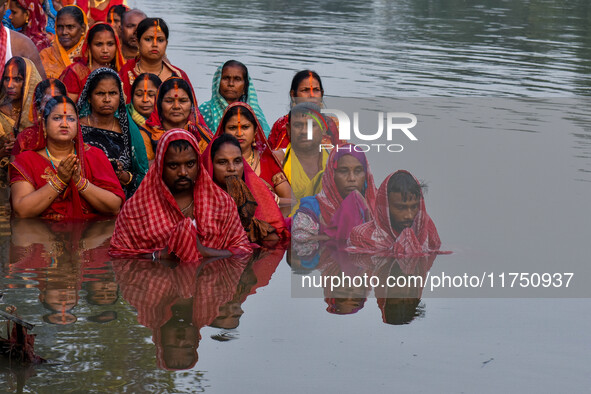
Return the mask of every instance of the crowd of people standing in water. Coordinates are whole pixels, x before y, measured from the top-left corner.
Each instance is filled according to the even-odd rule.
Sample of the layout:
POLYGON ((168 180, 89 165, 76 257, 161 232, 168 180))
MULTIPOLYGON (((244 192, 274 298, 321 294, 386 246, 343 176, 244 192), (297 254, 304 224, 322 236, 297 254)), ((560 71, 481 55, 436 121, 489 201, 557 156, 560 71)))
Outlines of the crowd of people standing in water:
POLYGON ((355 146, 339 140, 337 120, 321 114, 324 92, 320 76, 312 70, 301 70, 294 75, 289 92, 291 110, 270 126, 258 101, 253 79, 244 63, 231 59, 218 67, 213 76, 211 100, 198 105, 190 79, 184 71, 172 64, 166 54, 170 29, 163 19, 149 17, 139 9, 129 9, 120 1, 50 1, 0 0, 5 23, 21 31, 0 28, 0 50, 2 82, 0 93, 0 163, 2 182, 9 183, 12 211, 16 217, 37 217, 54 221, 83 220, 117 216, 110 251, 114 257, 143 256, 147 258, 198 261, 205 257, 224 257, 252 252, 254 245, 269 245, 294 240, 306 256, 321 242, 335 242, 344 249, 358 253, 393 255, 421 255, 439 251, 440 243, 436 228, 426 212, 421 183, 407 171, 395 171, 377 189, 366 155, 356 151, 355 146), (308 119, 319 119, 313 123, 312 139, 307 132, 308 119), (331 151, 318 148, 322 144, 336 147, 331 151))

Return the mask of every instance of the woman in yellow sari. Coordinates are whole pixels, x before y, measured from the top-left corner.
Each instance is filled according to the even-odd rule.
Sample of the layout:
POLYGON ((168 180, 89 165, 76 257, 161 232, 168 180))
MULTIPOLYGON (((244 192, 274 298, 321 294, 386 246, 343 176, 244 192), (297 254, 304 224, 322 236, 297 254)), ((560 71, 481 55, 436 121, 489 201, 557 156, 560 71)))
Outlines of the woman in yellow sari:
POLYGON ((88 25, 87 18, 84 12, 77 6, 66 6, 59 11, 56 18, 56 33, 52 45, 39 53, 48 78, 59 78, 63 71, 78 58, 82 55, 82 49, 88 25))
POLYGON ((33 101, 35 87, 42 80, 34 64, 31 60, 19 57, 13 57, 6 64, 2 78, 2 84, 0 90, 0 139, 3 143, 0 149, 0 157, 6 157, 10 155, 14 141, 19 132, 33 124, 33 119, 31 109, 33 101))

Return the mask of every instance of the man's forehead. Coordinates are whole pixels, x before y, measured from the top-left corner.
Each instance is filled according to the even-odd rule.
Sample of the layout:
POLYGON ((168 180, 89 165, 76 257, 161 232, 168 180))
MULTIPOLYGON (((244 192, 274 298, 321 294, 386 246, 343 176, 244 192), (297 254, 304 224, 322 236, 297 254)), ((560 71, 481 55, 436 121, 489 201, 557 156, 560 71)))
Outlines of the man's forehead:
POLYGON ((148 17, 143 13, 141 12, 136 10, 132 10, 127 12, 123 14, 122 21, 122 22, 127 23, 137 24, 148 17))
MULTIPOLYGON (((191 145, 187 146, 169 145, 166 151, 165 156, 165 161, 178 160, 183 159, 188 160, 193 159, 197 159, 197 155, 195 149, 191 145)), ((188 141, 185 142, 189 143, 188 141)))

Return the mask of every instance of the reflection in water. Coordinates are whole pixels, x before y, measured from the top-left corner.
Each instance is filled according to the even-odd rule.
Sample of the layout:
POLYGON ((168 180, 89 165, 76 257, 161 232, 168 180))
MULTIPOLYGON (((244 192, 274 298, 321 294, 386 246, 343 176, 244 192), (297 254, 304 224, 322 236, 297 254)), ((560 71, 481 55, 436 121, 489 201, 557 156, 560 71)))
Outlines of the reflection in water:
POLYGON ((201 338, 199 330, 213 321, 218 314, 220 306, 231 300, 241 276, 248 262, 247 258, 231 258, 214 261, 203 264, 179 264, 172 268, 160 262, 129 260, 113 261, 113 268, 123 296, 137 311, 138 322, 152 330, 152 340, 156 346, 157 365, 162 369, 177 370, 193 368, 198 359, 197 349, 201 338))
POLYGON ((109 257, 106 252, 109 239, 113 230, 114 221, 88 222, 54 223, 37 219, 13 219, 12 224, 13 233, 11 241, 10 262, 6 270, 9 276, 21 275, 26 278, 36 280, 39 291, 39 301, 50 312, 43 316, 44 321, 53 324, 67 325, 76 322, 77 318, 73 311, 78 304, 80 291, 82 287, 83 273, 87 272, 96 278, 89 278, 93 283, 84 286, 87 290, 89 302, 102 306, 105 299, 112 304, 117 298, 117 288, 112 277, 108 279, 108 271, 103 268, 109 257))
POLYGON ((363 308, 373 289, 377 304, 382 313, 382 319, 384 323, 396 325, 407 324, 416 318, 424 316, 424 306, 420 303, 427 274, 435 262, 436 254, 408 257, 388 257, 365 254, 353 254, 346 252, 343 246, 330 241, 322 243, 319 250, 314 256, 306 256, 307 261, 314 261, 315 265, 304 269, 299 256, 292 250, 288 255, 288 262, 291 262, 293 274, 306 275, 308 280, 299 283, 308 283, 309 288, 323 288, 324 299, 327 305, 327 312, 339 315, 355 314, 363 308), (312 276, 314 268, 320 272, 320 277, 312 276))
POLYGON ((424 281, 437 255, 430 255, 421 257, 380 259, 375 266, 374 275, 380 278, 380 283, 387 283, 388 278, 397 278, 397 286, 393 286, 379 287, 375 289, 375 295, 377 299, 377 303, 382 313, 382 318, 384 323, 396 325, 404 324, 408 324, 417 317, 423 317, 425 313, 424 307, 421 303, 421 298, 424 286, 424 281), (423 278, 422 285, 418 285, 417 277, 423 278))
MULTIPOLYGON (((277 268, 285 253, 285 249, 280 248, 271 250, 263 249, 259 249, 255 250, 239 280, 236 290, 232 299, 219 308, 218 316, 209 324, 212 327, 228 330, 238 328, 240 318, 244 313, 242 306, 248 296, 256 293, 256 290, 266 286, 277 268)), ((218 335, 211 336, 212 338, 221 341, 226 341, 234 337, 228 332, 223 332, 218 335)))

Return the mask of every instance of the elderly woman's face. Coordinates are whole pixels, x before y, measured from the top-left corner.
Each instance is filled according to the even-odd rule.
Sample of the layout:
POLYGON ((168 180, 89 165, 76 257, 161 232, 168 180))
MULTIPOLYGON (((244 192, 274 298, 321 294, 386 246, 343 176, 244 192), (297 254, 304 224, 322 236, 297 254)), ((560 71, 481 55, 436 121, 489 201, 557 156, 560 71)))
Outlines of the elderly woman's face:
POLYGON ((76 111, 72 105, 68 103, 59 103, 53 108, 46 121, 46 126, 47 138, 56 142, 63 142, 72 141, 77 134, 78 126, 78 119, 76 111))
POLYGON ((58 18, 56 22, 56 34, 57 34, 59 43, 67 50, 71 49, 75 45, 79 42, 83 34, 84 34, 85 26, 79 24, 73 16, 69 14, 65 14, 58 18))

